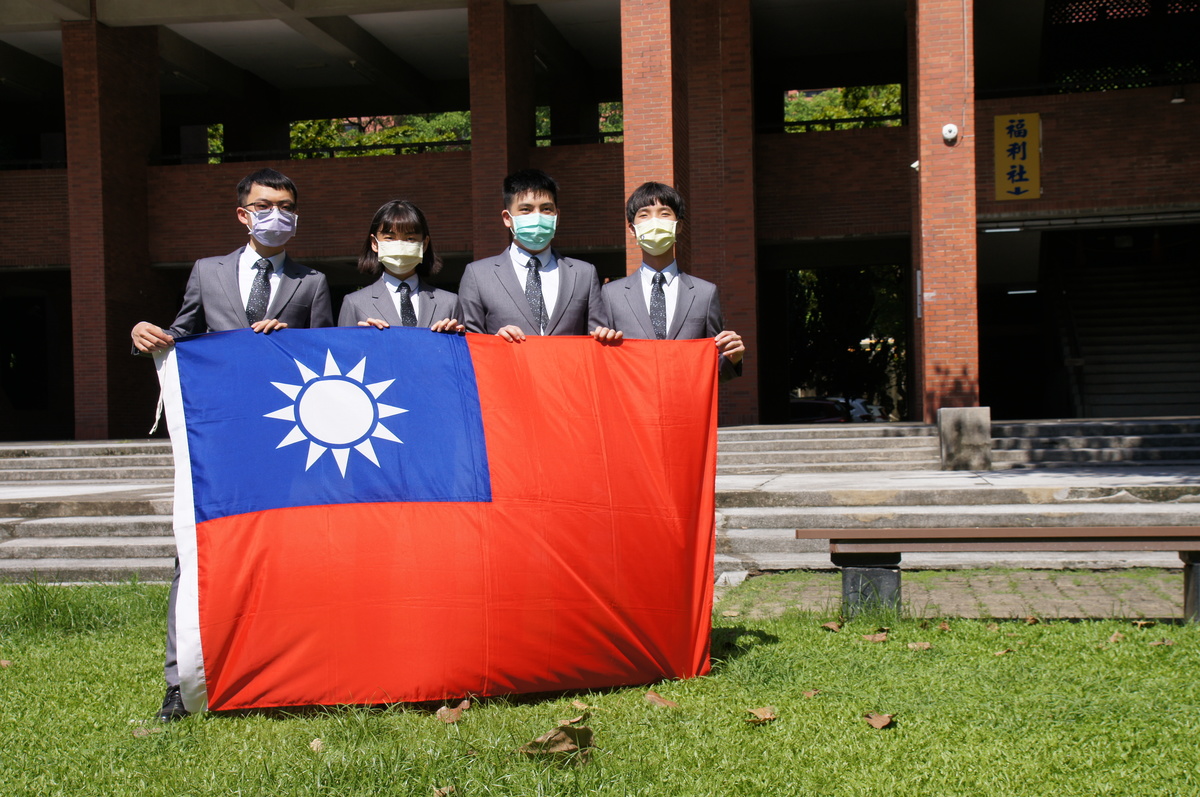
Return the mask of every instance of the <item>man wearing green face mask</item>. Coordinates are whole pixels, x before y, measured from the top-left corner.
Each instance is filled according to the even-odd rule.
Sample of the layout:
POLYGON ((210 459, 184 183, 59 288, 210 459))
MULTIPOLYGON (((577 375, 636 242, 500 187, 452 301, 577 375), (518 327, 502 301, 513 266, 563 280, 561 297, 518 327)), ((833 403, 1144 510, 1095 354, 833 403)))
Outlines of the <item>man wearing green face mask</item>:
POLYGON ((719 357, 720 379, 724 381, 741 374, 741 360, 746 349, 739 334, 725 329, 716 286, 679 270, 675 259, 677 228, 684 217, 684 200, 677 190, 662 183, 648 182, 636 189, 627 202, 626 213, 629 232, 643 251, 642 266, 632 275, 605 285, 603 291, 614 326, 626 331, 631 339, 688 339, 713 338, 719 357))
POLYGON ((594 265, 558 254, 550 245, 556 231, 558 215, 556 182, 541 170, 527 169, 508 176, 504 182, 504 208, 501 218, 514 237, 510 247, 495 257, 478 260, 467 265, 459 290, 462 321, 467 331, 498 335, 510 342, 520 342, 528 335, 591 335, 599 341, 619 340, 622 333, 609 328, 610 322, 594 265))

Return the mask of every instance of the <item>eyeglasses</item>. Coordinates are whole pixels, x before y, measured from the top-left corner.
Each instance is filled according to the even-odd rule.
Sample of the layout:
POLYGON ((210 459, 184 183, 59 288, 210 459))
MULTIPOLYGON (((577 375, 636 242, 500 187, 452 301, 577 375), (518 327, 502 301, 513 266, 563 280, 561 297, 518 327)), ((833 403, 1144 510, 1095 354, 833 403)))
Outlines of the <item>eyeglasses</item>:
POLYGON ((288 201, 273 203, 264 200, 260 200, 253 203, 242 206, 243 208, 257 212, 269 211, 273 208, 277 208, 282 211, 292 213, 296 211, 296 206, 294 202, 288 201))

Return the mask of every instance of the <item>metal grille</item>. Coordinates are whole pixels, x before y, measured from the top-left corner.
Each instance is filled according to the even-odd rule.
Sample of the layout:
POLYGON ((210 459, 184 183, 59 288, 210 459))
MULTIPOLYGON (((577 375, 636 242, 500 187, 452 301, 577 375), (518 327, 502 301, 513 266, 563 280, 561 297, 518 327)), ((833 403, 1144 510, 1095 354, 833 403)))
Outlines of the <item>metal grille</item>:
POLYGON ((1044 80, 1064 93, 1171 85, 1200 81, 1200 0, 1047 0, 1044 52, 1044 80))

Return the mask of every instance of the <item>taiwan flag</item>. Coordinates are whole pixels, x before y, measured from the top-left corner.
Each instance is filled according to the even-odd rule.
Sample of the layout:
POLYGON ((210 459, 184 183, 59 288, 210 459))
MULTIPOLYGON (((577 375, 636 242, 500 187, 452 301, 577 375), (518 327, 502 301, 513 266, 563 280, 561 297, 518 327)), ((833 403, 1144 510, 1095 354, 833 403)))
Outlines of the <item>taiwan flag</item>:
POLYGON ((707 671, 713 581, 717 355, 711 340, 598 342, 586 337, 533 337, 514 345, 494 336, 444 334, 394 327, 284 330, 265 335, 243 330, 187 337, 157 359, 176 462, 174 527, 182 574, 176 612, 182 694, 189 711, 330 704, 369 704, 606 687, 697 676, 707 671))

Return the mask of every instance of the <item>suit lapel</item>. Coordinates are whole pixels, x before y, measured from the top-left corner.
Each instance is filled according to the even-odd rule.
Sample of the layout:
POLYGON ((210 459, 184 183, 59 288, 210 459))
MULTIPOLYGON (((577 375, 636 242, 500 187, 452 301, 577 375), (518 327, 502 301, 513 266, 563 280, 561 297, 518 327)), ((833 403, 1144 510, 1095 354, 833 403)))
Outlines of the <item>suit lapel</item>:
POLYGON ((290 300, 300 285, 302 273, 297 265, 285 254, 282 271, 277 288, 274 293, 266 314, 265 318, 271 319, 278 318, 282 310, 290 300))
POLYGON ((667 335, 667 339, 677 339, 681 329, 695 298, 694 284, 689 276, 680 270, 677 278, 680 282, 675 309, 670 328, 667 335))
POLYGON ((494 262, 496 278, 529 325, 522 329, 537 330, 539 326, 533 316, 524 292, 524 288, 517 278, 507 249, 494 262))
POLYGON ((633 317, 637 319, 642 331, 642 336, 646 339, 655 339, 652 323, 648 313, 642 285, 642 279, 638 271, 625 279, 625 297, 629 305, 633 317))
POLYGON ((548 320, 545 334, 550 335, 561 320, 574 294, 574 287, 575 273, 570 260, 562 257, 555 252, 559 274, 559 286, 553 315, 548 320))
POLYGON ((371 295, 373 306, 376 314, 372 317, 380 318, 395 326, 401 326, 402 322, 396 310, 389 286, 382 276, 372 285, 371 295))
POLYGON ((442 315, 436 318, 433 316, 437 310, 434 288, 418 278, 418 288, 420 309, 418 315, 418 327, 430 328, 435 320, 441 320, 442 315))
POLYGON ((243 326, 248 327, 250 326, 246 312, 245 304, 241 301, 241 295, 238 277, 238 266, 241 254, 246 247, 240 247, 224 259, 217 271, 219 284, 235 318, 240 318, 243 326))

